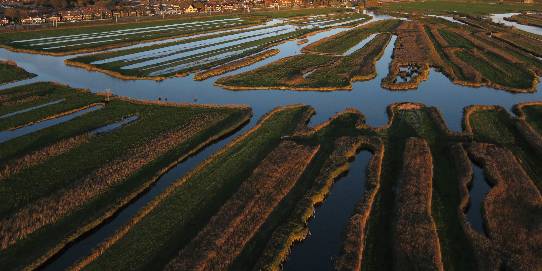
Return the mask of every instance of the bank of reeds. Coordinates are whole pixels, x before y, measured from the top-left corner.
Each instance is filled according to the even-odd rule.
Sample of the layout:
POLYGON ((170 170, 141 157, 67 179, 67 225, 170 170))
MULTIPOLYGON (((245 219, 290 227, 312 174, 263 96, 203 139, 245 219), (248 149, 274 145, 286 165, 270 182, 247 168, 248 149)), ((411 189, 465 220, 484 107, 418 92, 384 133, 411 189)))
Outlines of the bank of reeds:
POLYGON ((394 265, 395 270, 444 270, 436 224, 433 219, 431 213, 433 173, 433 160, 429 146, 425 140, 418 138, 410 138, 406 140, 403 158, 403 163, 397 189, 397 194, 394 214, 395 220, 393 233, 394 237, 393 245, 394 265))
POLYGON ((355 210, 346 227, 344 239, 341 251, 335 262, 335 270, 361 270, 365 246, 368 222, 373 210, 376 197, 380 187, 380 181, 382 169, 382 161, 384 154, 384 146, 380 138, 377 137, 363 138, 362 146, 372 150, 373 154, 368 166, 366 188, 365 192, 356 206, 355 210))
POLYGON ((290 141, 284 141, 264 158, 249 178, 242 183, 238 190, 220 209, 210 220, 202 231, 180 252, 178 256, 169 263, 165 270, 225 270, 241 252, 246 244, 257 232, 274 209, 294 186, 312 160, 318 150, 318 146, 308 146, 300 145, 290 141))
POLYGON ((355 137, 348 137, 339 137, 333 144, 333 150, 320 169, 318 175, 314 181, 312 186, 298 202, 287 222, 280 225, 272 234, 254 268, 256 270, 280 270, 282 264, 287 258, 293 245, 305 239, 309 232, 308 226, 308 222, 313 215, 316 206, 324 201, 333 184, 336 179, 348 170, 348 160, 354 157, 361 144, 360 139, 355 137))
POLYGON ((84 134, 65 139, 42 148, 38 150, 32 152, 14 160, 9 161, 4 165, 0 167, 0 181, 6 180, 10 176, 19 172, 27 168, 32 167, 41 163, 52 157, 60 155, 67 152, 72 149, 83 144, 88 142, 91 136, 88 132, 84 134))
POLYGON ((429 67, 436 63, 440 62, 440 58, 425 30, 423 24, 415 21, 405 21, 396 29, 397 37, 393 54, 393 59, 390 65, 390 69, 388 74, 382 81, 382 87, 392 90, 405 90, 417 88, 420 83, 428 78, 429 74, 429 67), (398 82, 398 77, 401 77, 404 82, 398 82), (403 72, 404 67, 409 70, 403 72))
MULTIPOLYGON (((305 106, 299 105, 290 105, 277 108, 267 113, 260 119, 256 125, 247 132, 233 140, 224 147, 201 163, 193 170, 183 177, 177 180, 173 183, 163 192, 151 201, 145 206, 123 226, 118 229, 112 236, 97 246, 92 253, 79 261, 70 268, 72 270, 81 270, 90 264, 105 253, 109 249, 128 234, 136 225, 140 223, 149 215, 181 187, 187 183, 190 179, 195 177, 208 167, 210 166, 233 149, 258 132, 266 124, 279 114, 285 111, 303 108, 305 106)), ((305 117, 306 118, 315 113, 313 109, 307 109, 305 117)))
POLYGON ((470 207, 470 188, 473 182, 473 170, 471 161, 466 151, 461 143, 454 143, 450 148, 450 155, 455 165, 457 176, 460 201, 458 208, 458 215, 463 232, 469 241, 475 256, 477 269, 485 271, 496 270, 500 270, 502 266, 502 261, 491 241, 484 235, 475 230, 469 222, 467 218, 466 213, 470 207))
POLYGON ((477 163, 482 165, 487 179, 493 186, 484 201, 484 217, 486 224, 486 230, 489 237, 497 248, 503 259, 507 270, 540 270, 542 266, 542 230, 540 226, 542 222, 542 196, 533 181, 525 171, 518 160, 511 151, 495 145, 484 143, 472 143, 469 148, 469 154, 477 163))
POLYGON ((209 69, 198 73, 194 76, 194 80, 200 81, 232 71, 248 66, 266 59, 279 53, 280 51, 277 49, 272 49, 254 55, 248 56, 242 59, 227 63, 220 66, 209 69))

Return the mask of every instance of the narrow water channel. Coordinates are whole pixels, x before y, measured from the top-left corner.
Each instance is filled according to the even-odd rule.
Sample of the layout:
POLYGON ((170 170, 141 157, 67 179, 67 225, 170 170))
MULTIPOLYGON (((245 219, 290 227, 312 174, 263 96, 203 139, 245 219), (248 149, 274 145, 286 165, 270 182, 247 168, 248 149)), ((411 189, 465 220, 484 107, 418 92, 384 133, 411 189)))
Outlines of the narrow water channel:
POLYGON ((0 119, 8 118, 16 115, 28 112, 45 107, 63 102, 66 100, 64 99, 61 99, 57 100, 38 105, 20 110, 6 114, 0 116, 0 119))
POLYGON ((169 187, 174 182, 185 175, 214 153, 221 149, 230 142, 253 127, 262 115, 252 117, 251 121, 241 129, 221 140, 211 145, 177 165, 160 177, 152 187, 144 192, 135 200, 123 208, 103 224, 94 229, 93 231, 75 240, 56 256, 51 259, 43 265, 40 269, 53 271, 64 270, 76 263, 80 259, 90 254, 94 248, 109 238, 118 230, 129 221, 147 204, 154 199, 169 187))
POLYGON ((482 211, 483 201, 488 192, 491 190, 491 186, 486 182, 484 173, 483 169, 474 163, 472 163, 473 169, 473 180, 472 185, 470 189, 470 205, 467 211, 467 218, 470 223, 475 230, 484 235, 485 235, 483 218, 482 211))
POLYGON ((98 128, 92 131, 91 134, 99 135, 102 134, 108 133, 120 128, 133 122, 139 119, 139 115, 131 115, 133 116, 128 116, 123 118, 120 120, 113 123, 108 124, 98 128))
POLYGON ((538 35, 542 35, 542 28, 534 26, 528 25, 519 24, 519 23, 512 21, 505 20, 505 18, 508 18, 514 15, 518 15, 521 13, 505 13, 503 14, 494 14, 490 16, 491 20, 494 22, 503 24, 509 26, 514 27, 518 29, 538 35))
POLYGON ((302 242, 294 246, 288 259, 284 265, 283 270, 287 271, 300 270, 309 270, 313 271, 322 270, 333 270, 334 259, 340 252, 345 228, 352 214, 357 203, 364 193, 366 186, 366 168, 371 157, 371 153, 367 151, 360 151, 350 166, 350 170, 347 175, 339 179, 333 186, 328 196, 321 206, 317 207, 315 211, 314 217, 309 223, 310 235, 302 242))
POLYGON ((0 143, 3 143, 12 139, 32 133, 49 127, 63 123, 85 114, 91 112, 98 110, 104 107, 103 105, 97 105, 60 117, 42 121, 13 130, 0 131, 0 143))

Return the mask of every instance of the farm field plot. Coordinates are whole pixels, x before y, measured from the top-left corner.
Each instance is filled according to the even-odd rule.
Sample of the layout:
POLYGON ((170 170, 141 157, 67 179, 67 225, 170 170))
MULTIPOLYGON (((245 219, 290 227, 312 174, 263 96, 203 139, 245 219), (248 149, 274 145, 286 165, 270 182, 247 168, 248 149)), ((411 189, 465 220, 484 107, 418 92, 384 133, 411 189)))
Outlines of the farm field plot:
POLYGON ((260 19, 243 18, 232 16, 214 16, 212 17, 204 18, 169 20, 150 22, 116 24, 75 28, 57 29, 24 32, 4 33, 0 38, 0 42, 4 47, 30 52, 57 55, 64 55, 85 52, 90 52, 110 48, 118 47, 144 41, 162 39, 184 35, 190 35, 229 28, 244 26, 261 22, 260 19))
MULTIPOLYGON (((64 97, 70 100, 70 90, 78 95, 94 96, 95 101, 104 104, 102 108, 70 120, 8 141, 0 144, 0 191, 2 204, 0 209, 1 263, 6 269, 19 269, 25 267, 37 267, 64 248, 69 242, 91 230, 148 187, 169 168, 185 159, 204 146, 239 127, 251 117, 250 108, 239 106, 182 105, 151 102, 142 102, 115 97, 100 96, 52 84, 47 94, 52 98, 64 97)), ((6 90, 12 95, 25 91, 25 86, 6 90)), ((31 92, 46 87, 46 82, 31 86, 31 92)), ((36 116, 31 122, 39 120, 42 116, 36 116)), ((32 106, 33 100, 27 105, 32 106)))
POLYGON ((408 21, 392 20, 382 20, 363 25, 317 41, 304 47, 301 54, 287 57, 257 69, 217 80, 217 85, 232 90, 271 89, 319 90, 323 91, 352 89, 351 82, 369 80, 375 77, 374 62, 379 59, 388 44, 391 34, 393 41, 393 55, 388 74, 381 82, 383 88, 394 90, 406 90, 417 89, 420 83, 428 78, 431 66, 441 71, 454 83, 462 85, 479 87, 484 86, 520 93, 535 91, 542 71, 542 61, 535 56, 539 40, 528 34, 472 17, 462 17, 463 24, 432 16, 421 16, 408 21), (494 35, 488 35, 485 31, 495 31, 494 35))
POLYGON ((124 79, 163 79, 170 76, 183 75, 194 71, 213 67, 233 61, 243 57, 249 57, 285 40, 296 38, 312 30, 306 29, 299 30, 289 25, 279 25, 268 27, 258 27, 241 31, 234 33, 220 34, 215 37, 201 38, 179 42, 175 42, 140 48, 101 54, 85 56, 66 61, 69 65, 80 66, 91 70, 96 69, 124 79))
POLYGON ((361 32, 361 35, 347 46, 339 48, 337 54, 325 53, 320 53, 321 48, 332 48, 327 43, 335 43, 335 39, 344 39, 344 35, 339 34, 325 41, 320 45, 309 45, 304 48, 305 53, 298 55, 281 59, 275 62, 251 71, 228 77, 224 77, 217 80, 217 85, 233 90, 252 89, 285 89, 308 90, 320 90, 325 91, 341 89, 350 89, 352 81, 370 80, 377 75, 373 64, 379 59, 391 38, 391 33, 378 33, 377 29, 387 30, 397 25, 395 21, 381 21, 366 27, 373 30, 366 30, 365 26, 349 31, 355 33, 361 32), (352 52, 346 51, 360 43, 364 43, 362 47, 352 52))
POLYGON ((35 76, 34 74, 30 73, 19 67, 14 63, 13 62, 5 61, 0 61, 0 85, 3 84, 22 80, 31 78, 35 76))

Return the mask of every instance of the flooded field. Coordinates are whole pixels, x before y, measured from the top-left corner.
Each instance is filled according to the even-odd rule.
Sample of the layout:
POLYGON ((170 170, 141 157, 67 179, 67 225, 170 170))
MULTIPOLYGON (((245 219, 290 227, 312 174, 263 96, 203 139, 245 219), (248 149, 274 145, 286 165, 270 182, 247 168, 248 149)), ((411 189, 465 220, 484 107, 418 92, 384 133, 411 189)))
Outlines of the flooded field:
MULTIPOLYGON (((0 103, 11 106, 9 111, 0 111, 0 144, 25 143, 0 154, 0 180, 8 179, 0 188, 3 195, 32 184, 25 176, 49 164, 46 160, 15 167, 8 163, 34 160, 37 154, 46 153, 59 179, 45 181, 39 192, 33 192, 21 199, 6 200, 0 230, 8 253, 0 261, 12 267, 30 266, 44 270, 86 269, 143 270, 151 265, 159 268, 184 269, 198 266, 237 269, 332 270, 337 262, 370 270, 393 269, 411 255, 431 255, 413 262, 459 270, 472 267, 477 249, 500 257, 493 267, 539 266, 532 258, 540 254, 525 247, 516 247, 485 232, 507 236, 498 206, 513 209, 513 200, 538 213, 542 183, 537 103, 527 109, 529 103, 542 101, 542 62, 535 51, 542 46, 542 37, 529 36, 491 24, 490 20, 540 36, 540 28, 504 20, 515 14, 494 14, 487 20, 454 16, 423 16, 416 20, 373 14, 337 13, 248 22, 238 17, 44 37, 28 38, 11 41, 24 47, 48 51, 93 44, 114 43, 165 32, 187 35, 129 45, 96 53, 62 56, 41 55, 0 49, 0 59, 10 60, 37 77, 0 85, 0 103), (30 93, 21 105, 11 102, 13 87, 49 81, 102 94, 80 103, 88 106, 72 112, 63 106, 77 104, 70 95, 30 93), (467 222, 461 220, 456 175, 460 167, 448 156, 450 145, 457 143, 471 159, 476 158, 470 190, 470 207, 465 212, 467 222), (53 220, 22 228, 39 203, 68 202, 53 220), (46 244, 34 252, 31 235, 42 241, 39 230, 55 232, 69 228, 62 219, 62 215, 85 230, 54 236, 62 245, 46 244), (73 162, 64 167, 62 158, 89 151, 91 162, 78 175, 70 176, 62 170, 75 170, 73 162), (415 226, 425 229, 427 238, 409 240, 419 245, 420 251, 400 249, 415 226), (490 153, 503 153, 512 166, 500 170, 490 158, 490 153), (529 200, 514 199, 510 193, 498 194, 504 183, 516 192, 529 194, 529 200), (499 169, 505 178, 519 172, 511 184, 493 176, 488 183, 484 171, 494 175, 499 169), (121 172, 110 183, 99 181, 108 171, 121 172), (85 200, 77 203, 61 197, 71 191, 85 200), (80 216, 97 205, 93 222, 80 216), (200 72, 212 69, 215 76, 196 80, 200 72), (424 218, 407 224, 409 211, 424 218), (50 151, 57 143, 67 147, 65 153, 50 151), (468 223, 482 236, 473 236, 462 223, 468 223), (152 150, 146 144, 154 137, 160 148, 152 150), (518 251, 519 261, 506 251, 509 247, 518 251), (108 205, 102 196, 111 194, 115 204, 108 205), (408 163, 417 165, 420 172, 408 171, 408 163), (122 152, 116 154, 110 147, 120 143, 122 152), (416 173, 428 182, 414 184, 416 173), (86 185, 101 188, 85 194, 86 185), (163 130, 151 130, 158 123, 165 124, 163 130), (495 248, 482 247, 479 237, 495 248), (407 201, 415 196, 424 206, 407 201), (61 186, 81 179, 81 185, 61 186), (108 150, 106 157, 99 157, 98 150, 108 150), (218 137, 203 128, 221 131, 218 137), (485 219, 481 206, 490 206, 485 219), (468 253, 470 258, 459 259, 460 252, 468 253), (299 158, 287 154, 298 149, 299 158), (411 188, 422 184, 419 194, 411 188), (186 131, 190 138, 184 138, 179 131, 186 131), (246 84, 250 79, 262 85, 246 84), (125 185, 131 192, 119 192, 125 185), (486 197, 491 190, 498 196, 486 197), (252 180, 262 180, 259 187, 252 180), (398 261, 386 262, 390 256, 398 261)), ((520 213, 512 227, 527 232, 531 224, 520 219, 520 213)))

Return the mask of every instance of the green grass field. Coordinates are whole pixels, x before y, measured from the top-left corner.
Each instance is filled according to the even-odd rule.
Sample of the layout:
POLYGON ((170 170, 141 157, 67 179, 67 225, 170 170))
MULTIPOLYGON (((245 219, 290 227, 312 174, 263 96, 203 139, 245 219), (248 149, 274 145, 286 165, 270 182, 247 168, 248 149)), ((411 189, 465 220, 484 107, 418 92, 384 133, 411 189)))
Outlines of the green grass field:
MULTIPOLYGON (((89 133, 95 129, 116 122, 124 117, 136 115, 140 117, 136 121, 104 134, 90 134, 87 140, 57 155, 52 156, 7 175, 7 179, 0 182, 1 205, 0 216, 4 219, 12 219, 22 210, 46 199, 54 200, 59 197, 68 196, 85 182, 100 183, 100 179, 87 179, 93 176, 100 177, 100 170, 130 160, 132 156, 150 157, 138 166, 130 167, 123 178, 114 183, 115 175, 123 173, 118 168, 114 174, 108 175, 112 182, 90 198, 79 204, 77 208, 69 208, 70 203, 66 200, 67 211, 60 217, 23 236, 3 250, 0 256, 0 263, 7 269, 19 269, 30 264, 59 245, 66 245, 65 241, 92 229, 88 224, 103 219, 106 212, 122 206, 125 198, 134 196, 154 181, 158 173, 176 161, 183 160, 192 152, 201 148, 214 139, 231 131, 246 122, 250 116, 250 111, 246 108, 238 108, 194 106, 167 106, 124 101, 113 98, 103 109, 85 115, 64 123, 13 139, 0 145, 0 166, 2 170, 17 161, 29 162, 25 157, 34 152, 52 146, 60 141, 89 133), (177 139, 167 135, 180 132, 186 135, 177 139), (148 151, 162 150, 154 156, 149 156, 148 151), (170 145, 159 138, 164 138, 175 143, 170 145)), ((3 228, 0 234, 7 234, 10 229, 3 228)))
POLYGON ((472 114, 468 120, 473 128, 474 137, 475 141, 491 143, 505 147, 512 151, 517 158, 521 160, 523 167, 535 182, 539 189, 542 189, 542 162, 535 151, 526 141, 517 130, 514 123, 516 120, 503 109, 499 108, 492 110, 481 110, 472 114))
POLYGON ((17 127, 33 121, 40 120, 52 115, 58 114, 104 100, 102 98, 82 90, 75 90, 69 87, 57 84, 44 82, 12 88, 0 93, 0 116, 8 113, 18 111, 56 101, 63 100, 62 102, 15 115, 11 117, 0 119, 0 130, 4 130, 17 127))
POLYGON ((22 80, 31 78, 35 76, 34 74, 30 73, 19 67, 14 63, 4 62, 6 61, 0 61, 0 84, 3 84, 22 80))
POLYGON ((305 48, 310 51, 331 54, 342 54, 366 38, 370 35, 376 33, 393 32, 401 22, 398 20, 383 20, 359 27, 354 28, 348 31, 342 32, 321 42, 317 42, 314 46, 309 45, 305 48))
POLYGON ((528 107, 524 107, 524 109, 526 117, 527 122, 540 134, 542 135, 542 106, 526 106, 528 107))

